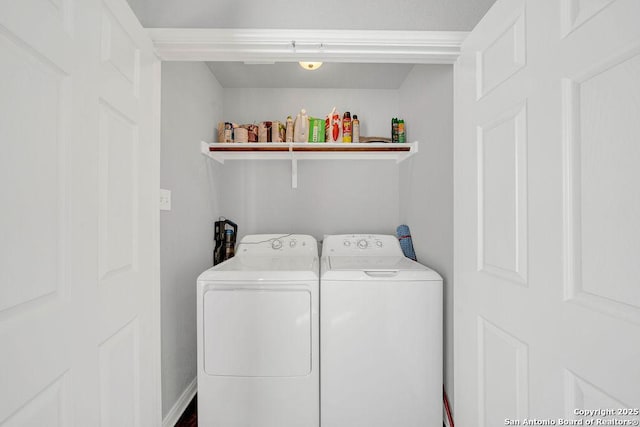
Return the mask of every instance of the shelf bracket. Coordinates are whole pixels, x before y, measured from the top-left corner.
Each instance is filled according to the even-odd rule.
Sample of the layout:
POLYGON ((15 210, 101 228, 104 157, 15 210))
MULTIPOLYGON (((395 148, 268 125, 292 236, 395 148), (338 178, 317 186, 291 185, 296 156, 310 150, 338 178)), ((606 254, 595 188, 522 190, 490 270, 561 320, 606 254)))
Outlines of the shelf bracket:
POLYGON ((294 153, 293 146, 292 144, 289 144, 288 149, 289 155, 291 159, 291 185, 292 189, 297 189, 298 187, 298 168, 296 154, 294 153))
POLYGON ((292 178, 292 182, 291 184, 293 189, 297 189, 298 185, 298 170, 297 159, 293 157, 292 156, 291 164, 292 178))

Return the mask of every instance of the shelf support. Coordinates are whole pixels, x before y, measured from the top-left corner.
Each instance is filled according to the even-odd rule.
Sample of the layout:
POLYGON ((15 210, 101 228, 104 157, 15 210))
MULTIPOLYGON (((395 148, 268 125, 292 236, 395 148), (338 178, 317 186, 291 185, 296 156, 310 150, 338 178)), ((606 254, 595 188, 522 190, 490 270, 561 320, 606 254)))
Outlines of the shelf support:
POLYGON ((292 167, 292 184, 291 184, 293 189, 297 189, 298 185, 298 174, 297 159, 292 157, 292 161, 291 159, 292 164, 291 169, 292 167))
POLYGON ((293 144, 290 144, 288 148, 289 148, 289 154, 291 158, 291 175, 292 173, 291 183, 292 189, 297 189, 298 185, 298 168, 296 155, 293 150, 293 144))

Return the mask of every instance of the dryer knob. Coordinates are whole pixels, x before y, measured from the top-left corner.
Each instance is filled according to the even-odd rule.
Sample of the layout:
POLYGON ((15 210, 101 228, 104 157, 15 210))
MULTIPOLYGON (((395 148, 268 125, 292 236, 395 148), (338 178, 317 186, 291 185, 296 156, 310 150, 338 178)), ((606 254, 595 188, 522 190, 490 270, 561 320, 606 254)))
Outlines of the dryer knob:
POLYGON ((368 243, 367 240, 363 239, 360 239, 357 244, 359 249, 366 249, 368 247, 368 243))
POLYGON ((351 242, 347 240, 345 240, 343 244, 344 244, 345 247, 349 247, 351 244, 351 242))
POLYGON ((278 239, 272 241, 272 249, 277 250, 281 249, 283 245, 282 241, 278 239))
POLYGON ((296 240, 292 239, 291 241, 290 239, 289 246, 292 248, 294 248, 297 244, 296 240))

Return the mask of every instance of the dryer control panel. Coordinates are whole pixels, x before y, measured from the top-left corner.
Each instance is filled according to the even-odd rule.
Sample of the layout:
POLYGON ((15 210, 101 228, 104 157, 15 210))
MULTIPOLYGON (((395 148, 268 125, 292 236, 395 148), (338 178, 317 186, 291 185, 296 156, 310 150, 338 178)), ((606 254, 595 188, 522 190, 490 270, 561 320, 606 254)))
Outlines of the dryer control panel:
POLYGON ((317 242, 315 238, 309 235, 295 234, 260 234, 256 235, 246 235, 240 242, 236 250, 236 256, 271 256, 275 255, 282 256, 318 256, 318 251, 317 242))
POLYGON ((403 256, 402 250, 396 237, 392 235, 354 234, 347 235, 337 235, 325 236, 323 241, 322 256, 356 256, 360 255, 375 256, 403 256))

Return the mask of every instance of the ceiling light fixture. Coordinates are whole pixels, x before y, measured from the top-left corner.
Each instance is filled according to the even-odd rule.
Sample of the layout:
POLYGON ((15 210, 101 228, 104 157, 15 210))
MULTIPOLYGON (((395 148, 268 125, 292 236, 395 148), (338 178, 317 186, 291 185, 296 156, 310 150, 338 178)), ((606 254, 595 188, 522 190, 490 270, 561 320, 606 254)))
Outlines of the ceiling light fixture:
POLYGON ((300 61, 299 64, 303 69, 312 71, 316 70, 322 66, 323 62, 306 62, 300 61))

